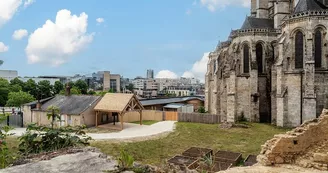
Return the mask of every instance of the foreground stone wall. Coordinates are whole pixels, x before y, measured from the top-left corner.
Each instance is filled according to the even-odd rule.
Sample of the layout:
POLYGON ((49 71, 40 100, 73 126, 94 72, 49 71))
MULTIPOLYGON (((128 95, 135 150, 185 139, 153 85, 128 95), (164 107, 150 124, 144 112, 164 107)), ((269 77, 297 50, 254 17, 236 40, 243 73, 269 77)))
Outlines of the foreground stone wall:
MULTIPOLYGON (((317 119, 305 122, 304 124, 298 127, 293 130, 281 135, 277 135, 272 139, 268 141, 262 146, 262 150, 260 154, 257 159, 259 163, 266 166, 278 164, 292 164, 296 162, 297 158, 305 154, 309 149, 317 146, 318 144, 328 140, 328 110, 323 110, 322 115, 317 119)), ((328 158, 326 163, 321 163, 324 165, 328 165, 328 158)))

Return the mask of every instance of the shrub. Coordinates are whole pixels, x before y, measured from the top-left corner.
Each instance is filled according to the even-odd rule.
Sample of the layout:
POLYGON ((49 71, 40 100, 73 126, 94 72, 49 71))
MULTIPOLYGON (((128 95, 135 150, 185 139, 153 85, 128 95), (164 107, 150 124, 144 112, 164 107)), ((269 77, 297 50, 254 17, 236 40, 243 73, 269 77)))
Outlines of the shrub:
POLYGON ((247 118, 245 117, 244 112, 241 112, 241 114, 238 118, 237 121, 240 122, 247 122, 247 118))
POLYGON ((45 126, 39 126, 35 124, 28 125, 26 133, 18 139, 20 140, 19 149, 23 154, 36 153, 55 151, 60 149, 78 146, 83 145, 88 145, 91 138, 87 136, 83 130, 86 127, 82 126, 70 127, 71 126, 65 127, 57 127, 59 128, 54 127, 56 121, 61 121, 60 118, 58 109, 54 107, 50 107, 48 117, 49 120, 51 120, 51 127, 45 126))
POLYGON ((200 106, 198 110, 199 113, 206 113, 206 111, 204 106, 200 106))
POLYGON ((44 126, 40 126, 32 124, 27 127, 27 132, 22 136, 18 139, 20 140, 19 149, 23 154, 36 153, 55 151, 60 149, 78 146, 88 145, 91 138, 87 136, 85 136, 85 132, 82 130, 86 127, 81 126, 75 127, 63 127, 55 128, 44 126))
MULTIPOLYGON (((15 160, 15 158, 14 153, 10 151, 8 146, 7 143, 7 137, 10 136, 14 135, 8 132, 13 129, 9 126, 0 126, 0 168, 4 168, 6 167, 15 160)), ((7 117, 8 116, 1 115, 0 119, 0 123, 5 121, 7 117)))

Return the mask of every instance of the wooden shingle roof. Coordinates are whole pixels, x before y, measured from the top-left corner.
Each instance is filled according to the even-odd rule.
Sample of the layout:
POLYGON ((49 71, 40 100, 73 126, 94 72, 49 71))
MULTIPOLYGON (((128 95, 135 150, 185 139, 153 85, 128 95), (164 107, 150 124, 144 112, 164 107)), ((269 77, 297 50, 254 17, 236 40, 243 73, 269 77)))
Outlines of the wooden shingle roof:
POLYGON ((107 93, 98 103, 95 107, 94 110, 98 111, 117 112, 123 112, 127 110, 127 108, 133 108, 134 104, 136 104, 143 109, 143 108, 139 101, 134 94, 113 93, 112 93, 107 93), (133 103, 132 107, 131 104, 131 103, 133 103))

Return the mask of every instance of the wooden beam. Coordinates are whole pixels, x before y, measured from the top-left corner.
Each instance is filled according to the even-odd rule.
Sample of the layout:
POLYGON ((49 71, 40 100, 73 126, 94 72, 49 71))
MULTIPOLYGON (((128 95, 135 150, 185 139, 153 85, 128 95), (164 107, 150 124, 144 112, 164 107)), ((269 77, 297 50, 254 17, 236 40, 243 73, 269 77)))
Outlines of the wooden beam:
POLYGON ((98 111, 96 111, 96 127, 98 127, 98 111))
POLYGON ((121 125, 121 129, 122 131, 124 127, 123 126, 123 114, 119 113, 121 125))
POLYGON ((140 115, 140 125, 142 125, 142 111, 139 111, 140 115))

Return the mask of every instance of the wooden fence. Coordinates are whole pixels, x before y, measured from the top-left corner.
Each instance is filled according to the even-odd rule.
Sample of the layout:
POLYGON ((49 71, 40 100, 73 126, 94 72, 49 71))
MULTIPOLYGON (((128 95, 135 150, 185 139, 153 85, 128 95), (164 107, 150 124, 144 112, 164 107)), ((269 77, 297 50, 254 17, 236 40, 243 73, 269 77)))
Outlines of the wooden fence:
POLYGON ((198 123, 211 124, 215 124, 220 123, 220 117, 219 115, 209 114, 191 113, 179 113, 178 116, 178 121, 181 122, 189 122, 198 123))

